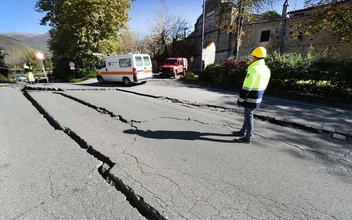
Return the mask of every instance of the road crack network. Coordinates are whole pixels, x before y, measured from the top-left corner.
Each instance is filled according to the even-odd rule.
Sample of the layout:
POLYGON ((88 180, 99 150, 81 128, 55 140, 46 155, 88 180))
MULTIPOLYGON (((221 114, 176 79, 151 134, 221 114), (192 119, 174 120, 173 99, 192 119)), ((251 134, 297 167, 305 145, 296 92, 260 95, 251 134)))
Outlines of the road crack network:
MULTIPOLYGON (((52 127, 56 130, 60 130, 62 131, 78 144, 81 148, 86 149, 88 153, 103 163, 98 169, 98 171, 102 177, 106 180, 106 182, 115 187, 118 191, 122 193, 126 196, 126 200, 130 203, 132 207, 136 208, 140 213, 143 216, 147 219, 154 220, 167 220, 158 211, 146 202, 144 200, 142 196, 136 195, 133 189, 129 186, 123 183, 121 179, 111 174, 110 171, 116 164, 110 160, 110 158, 102 154, 98 151, 94 149, 94 147, 90 145, 77 134, 69 128, 61 126, 58 121, 55 120, 34 98, 30 96, 28 92, 24 91, 24 95, 32 104, 44 117, 52 127)), ((96 110, 109 114, 113 117, 117 117, 115 115, 104 109, 96 108, 96 110)), ((121 117, 118 119, 126 123, 128 122, 125 120, 121 117)), ((85 104, 82 100, 80 103, 85 104)), ((92 104, 90 107, 95 108, 92 104)))
MULTIPOLYGON (((276 118, 256 113, 254 116, 256 119, 268 122, 277 125, 286 127, 290 127, 301 130, 314 133, 328 134, 331 138, 344 140, 348 142, 352 141, 352 135, 349 131, 348 133, 342 132, 323 126, 319 128, 314 127, 290 121, 277 119, 276 118)), ((193 103, 185 100, 181 100, 173 98, 162 96, 158 96, 120 89, 102 89, 105 90, 115 90, 121 92, 152 98, 157 99, 162 99, 176 103, 188 106, 208 108, 215 111, 228 112, 235 112, 238 114, 242 114, 242 111, 235 108, 228 108, 220 106, 200 103, 193 103)), ((91 107, 97 110, 102 112, 107 111, 108 114, 114 114, 110 112, 103 108, 97 107, 81 100, 63 93, 64 90, 57 88, 51 88, 31 87, 25 86, 22 91, 28 91, 32 90, 57 92, 57 93, 81 103, 91 107)), ((69 89, 65 91, 74 91, 80 90, 82 91, 93 90, 99 90, 97 89, 69 89)), ((122 116, 114 116, 119 118, 119 120, 124 120, 122 116)))
MULTIPOLYGON (((88 153, 103 163, 98 169, 98 171, 105 180, 108 183, 126 196, 126 200, 134 207, 147 219, 152 219, 163 220, 168 218, 163 216, 160 212, 146 202, 143 197, 135 193, 133 189, 122 181, 123 180, 109 171, 116 165, 110 158, 102 154, 93 147, 72 130, 69 128, 61 126, 35 99, 24 89, 23 94, 44 117, 54 129, 63 131, 66 134, 88 153)), ((142 123, 142 121, 136 120, 128 120, 121 115, 117 115, 113 112, 64 93, 59 90, 53 90, 53 94, 58 94, 82 104, 99 112, 99 113, 106 114, 113 118, 129 125, 135 129, 139 136, 139 132, 137 124, 142 123)), ((281 121, 271 117, 258 115, 255 115, 255 118, 263 121, 282 126, 287 126, 313 133, 326 133, 333 137, 334 133, 320 129, 310 127, 293 122, 281 121)), ((118 91, 132 93, 158 99, 162 98, 172 102, 184 105, 198 107, 205 107, 216 111, 229 112, 237 112, 238 114, 242 114, 238 109, 224 108, 219 106, 198 104, 165 97, 152 96, 123 90, 118 91)), ((264 201, 260 201, 262 205, 270 207, 272 205, 280 208, 282 212, 289 212, 284 204, 277 204, 269 198, 259 198, 255 195, 251 195, 249 192, 245 192, 241 189, 238 189, 238 196, 243 193, 248 194, 242 196, 253 196, 252 200, 260 200, 264 199, 264 201)), ((329 157, 320 152, 304 149, 299 146, 294 145, 285 142, 285 143, 302 151, 303 153, 308 152, 325 157, 329 157)), ((167 176, 161 175, 162 174, 150 173, 167 179, 179 189, 181 188, 177 183, 167 176)), ((135 180, 143 189, 154 195, 156 199, 160 199, 155 194, 144 188, 142 184, 135 180)), ((159 117, 176 120, 191 120, 171 117, 159 117)), ((242 204, 242 213, 247 215, 245 205, 247 204, 242 204)), ((300 214, 293 209, 291 214, 294 216, 299 216, 300 214)), ((217 215, 221 214, 221 209, 211 206, 217 211, 217 215)), ((352 149, 351 151, 345 154, 345 158, 351 156, 352 149)), ((347 142, 351 136, 347 134, 346 138, 347 142)), ((197 123, 206 124, 198 120, 197 119, 197 123)), ((143 168, 139 165, 137 166, 144 172, 143 168)), ((138 158, 135 158, 137 164, 139 164, 138 158)), ((273 215, 279 215, 272 210, 273 215)), ((307 216, 301 212, 301 216, 307 216)), ((335 159, 340 163, 339 158, 335 159)), ((207 202, 206 198, 203 202, 207 202)))

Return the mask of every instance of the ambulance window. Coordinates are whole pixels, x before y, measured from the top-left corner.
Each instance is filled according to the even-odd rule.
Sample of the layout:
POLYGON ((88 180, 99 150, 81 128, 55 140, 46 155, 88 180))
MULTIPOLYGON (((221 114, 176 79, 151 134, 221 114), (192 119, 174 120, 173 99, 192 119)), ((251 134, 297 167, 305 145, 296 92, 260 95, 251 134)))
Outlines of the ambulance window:
POLYGON ((102 58, 102 60, 101 58, 96 66, 97 69, 101 69, 106 67, 106 62, 105 58, 102 58))
POLYGON ((131 59, 130 58, 126 58, 124 59, 119 59, 119 66, 122 67, 131 67, 131 59))
POLYGON ((138 67, 144 66, 143 65, 142 57, 138 56, 135 57, 136 65, 138 67))
POLYGON ((150 58, 148 56, 145 56, 143 57, 144 63, 145 66, 150 66, 151 65, 150 58))

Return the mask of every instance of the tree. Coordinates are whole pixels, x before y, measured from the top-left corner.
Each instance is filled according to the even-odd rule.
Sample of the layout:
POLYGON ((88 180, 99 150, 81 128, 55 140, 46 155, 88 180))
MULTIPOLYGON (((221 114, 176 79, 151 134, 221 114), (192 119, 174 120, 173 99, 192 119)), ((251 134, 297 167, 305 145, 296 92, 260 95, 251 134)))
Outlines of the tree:
POLYGON ((168 9, 166 5, 164 0, 161 0, 160 3, 161 4, 159 9, 154 13, 154 17, 149 22, 150 27, 153 38, 156 42, 158 44, 159 44, 162 50, 157 52, 162 53, 167 57, 168 55, 167 44, 170 43, 171 28, 170 24, 172 23, 172 15, 169 14, 168 9))
POLYGON ((157 67, 158 65, 159 67, 166 57, 164 53, 163 54, 164 48, 164 46, 159 43, 160 41, 160 36, 156 35, 149 35, 151 36, 147 36, 144 42, 145 42, 145 48, 148 54, 150 54, 153 59, 157 62, 157 67))
POLYGON ((0 47, 0 74, 6 77, 8 76, 9 72, 8 66, 5 60, 5 56, 6 56, 4 49, 0 47))
POLYGON ((148 47, 150 51, 153 51, 154 57, 158 61, 158 65, 167 57, 175 55, 176 51, 176 45, 177 41, 185 37, 184 32, 185 30, 190 28, 189 22, 186 21, 181 15, 170 13, 166 5, 164 0, 160 0, 161 5, 160 8, 154 13, 154 17, 149 21, 151 31, 151 35, 148 39, 148 47), (171 51, 167 50, 169 45, 171 45, 171 51))
POLYGON ((271 7, 275 0, 229 0, 220 5, 219 26, 220 29, 225 31, 229 34, 235 35, 235 41, 234 43, 235 47, 233 54, 236 59, 238 58, 239 48, 241 44, 241 39, 244 35, 242 28, 245 21, 249 21, 253 18, 254 12, 260 13, 271 7))
POLYGON ((125 53, 133 52, 138 53, 145 53, 145 42, 144 44, 145 39, 140 32, 135 32, 127 30, 123 30, 122 32, 121 30, 121 45, 123 48, 125 53))
POLYGON ((145 36, 140 32, 132 31, 132 35, 135 42, 135 46, 138 52, 139 51, 141 53, 146 53, 146 45, 145 40, 146 42, 146 36, 145 36))
POLYGON ((344 0, 340 1, 336 0, 306 0, 305 5, 308 7, 314 7, 313 15, 309 18, 311 19, 307 19, 302 23, 298 25, 306 28, 306 34, 315 33, 328 28, 332 31, 334 37, 335 37, 343 42, 348 42, 352 43, 352 15, 352 0, 344 0))
POLYGON ((264 12, 263 15, 262 13, 260 17, 265 20, 268 20, 280 18, 281 16, 278 12, 274 11, 266 11, 268 12, 264 12))
MULTIPOLYGON (((6 60, 9 67, 16 69, 22 69, 25 62, 30 61, 33 69, 41 69, 41 67, 40 63, 37 59, 36 60, 34 55, 36 50, 32 48, 28 47, 24 49, 15 49, 8 51, 6 51, 6 60)), ((48 57, 48 55, 44 55, 46 56, 47 59, 48 57)))
POLYGON ((176 47, 177 41, 186 37, 185 35, 185 31, 188 29, 190 29, 190 25, 188 21, 179 14, 175 14, 171 16, 172 23, 170 25, 170 36, 172 39, 172 53, 174 57, 176 53, 176 47))
POLYGON ((53 55, 52 59, 54 67, 54 72, 69 72, 68 65, 69 61, 74 61, 78 67, 85 68, 90 67, 94 59, 92 53, 97 52, 109 55, 120 52, 122 49, 119 44, 120 37, 118 33, 119 29, 126 29, 128 17, 127 10, 131 8, 130 0, 64 0, 38 0, 35 6, 36 11, 47 13, 41 20, 40 24, 44 25, 48 25, 52 27, 50 31, 51 39, 48 43, 53 55))
POLYGON ((135 52, 137 51, 136 46, 135 40, 131 32, 127 30, 123 30, 122 32, 121 30, 121 46, 123 47, 124 51, 124 53, 135 52))

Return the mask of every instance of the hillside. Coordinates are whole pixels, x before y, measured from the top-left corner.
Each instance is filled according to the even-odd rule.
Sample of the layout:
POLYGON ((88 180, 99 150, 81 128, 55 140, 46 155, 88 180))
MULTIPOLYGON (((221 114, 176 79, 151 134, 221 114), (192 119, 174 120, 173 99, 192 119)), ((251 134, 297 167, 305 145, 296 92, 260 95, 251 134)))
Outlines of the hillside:
POLYGON ((49 33, 44 34, 28 33, 24 33, 12 32, 10 33, 6 33, 0 34, 0 47, 10 51, 14 49, 22 49, 28 47, 34 48, 34 49, 42 51, 45 53, 50 53, 47 46, 47 41, 48 41, 50 37, 49 33))
POLYGON ((6 51, 10 51, 14 49, 24 49, 30 46, 27 44, 18 40, 13 39, 2 35, 0 35, 0 47, 4 49, 6 51))

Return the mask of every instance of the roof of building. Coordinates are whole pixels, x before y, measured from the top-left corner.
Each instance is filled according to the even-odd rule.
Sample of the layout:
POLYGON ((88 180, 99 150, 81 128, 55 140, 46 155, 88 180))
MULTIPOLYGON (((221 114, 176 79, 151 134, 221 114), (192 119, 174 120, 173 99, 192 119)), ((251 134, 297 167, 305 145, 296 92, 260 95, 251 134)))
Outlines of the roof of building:
POLYGON ((298 13, 296 12, 301 12, 309 10, 311 10, 315 7, 313 6, 311 7, 309 7, 301 9, 290 11, 286 14, 298 13))

